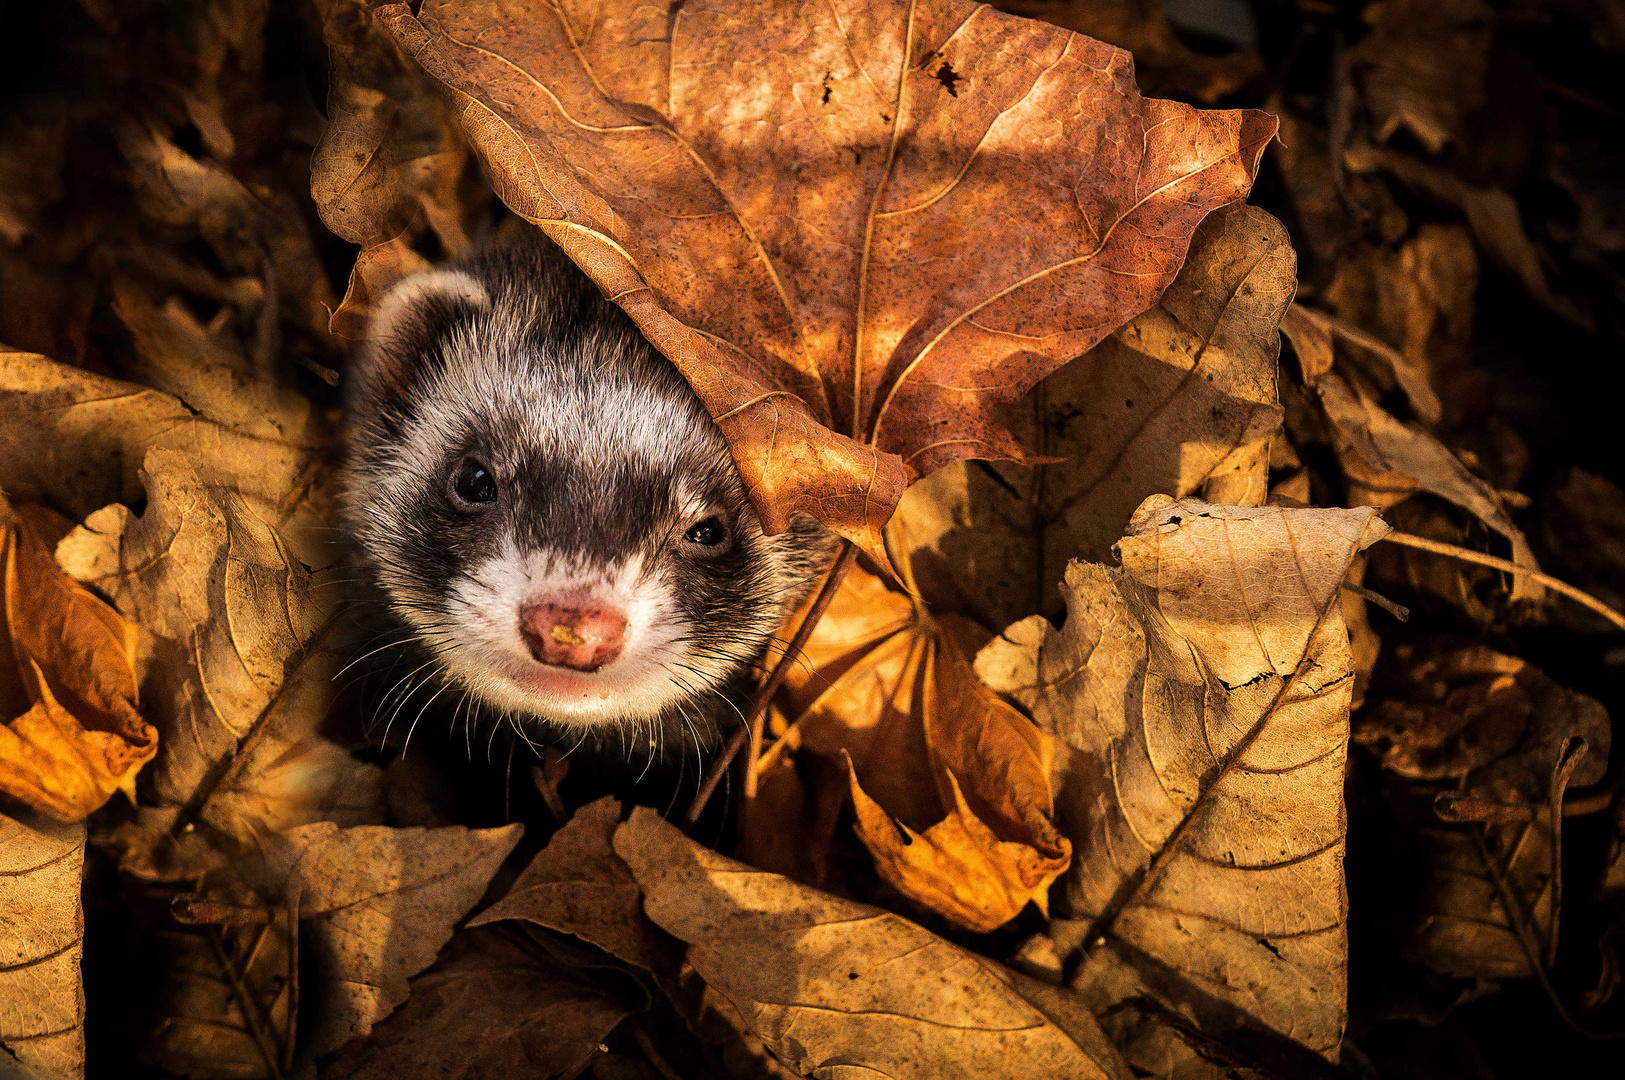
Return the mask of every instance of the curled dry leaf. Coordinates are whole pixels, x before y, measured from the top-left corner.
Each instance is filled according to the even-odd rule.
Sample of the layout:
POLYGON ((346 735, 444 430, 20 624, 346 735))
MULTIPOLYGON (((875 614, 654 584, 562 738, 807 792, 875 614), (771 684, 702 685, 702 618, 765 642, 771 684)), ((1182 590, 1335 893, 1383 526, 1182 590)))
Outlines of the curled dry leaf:
POLYGON ((377 304, 393 284, 409 276, 428 270, 431 264, 415 251, 403 234, 365 249, 357 256, 343 301, 330 318, 329 329, 333 334, 352 340, 364 339, 377 304))
POLYGON ((1173 278, 1201 219, 1246 194, 1275 121, 1260 112, 1207 112, 1138 96, 1129 54, 1096 41, 960 0, 871 0, 848 11, 731 2, 664 14, 625 0, 593 6, 511 0, 472 8, 440 2, 379 7, 378 16, 405 50, 448 87, 464 132, 506 204, 560 243, 680 369, 722 428, 768 530, 807 512, 882 558, 880 531, 908 480, 965 457, 1031 459, 990 412, 1151 305, 1173 278))
POLYGON ((794 722, 759 764, 757 785, 746 809, 742 848, 753 861, 795 870, 813 881, 824 881, 836 815, 849 792, 857 813, 856 829, 883 879, 914 902, 974 931, 990 931, 1014 918, 1030 900, 1045 908, 1049 885, 1068 863, 1070 844, 1055 831, 1049 780, 1050 738, 979 683, 967 656, 987 635, 963 619, 933 620, 873 574, 855 566, 811 637, 796 671, 785 682, 794 722))
MULTIPOLYGON (((96 513, 64 540, 58 556, 71 574, 107 594, 126 616, 143 626, 153 638, 147 676, 150 715, 165 737, 153 772, 156 797, 161 804, 186 807, 211 794, 222 767, 263 726, 304 659, 314 654, 315 636, 328 618, 330 602, 315 592, 315 575, 296 558, 275 527, 242 494, 238 474, 180 452, 155 447, 147 452, 144 471, 149 505, 140 518, 118 503, 96 513)), ((309 731, 322 719, 304 712, 309 731)))
POLYGON ((395 1080, 400 1077, 433 1076, 442 1080, 483 1080, 502 1076, 576 1077, 600 1051, 602 1041, 628 1016, 629 1008, 587 971, 571 970, 515 931, 494 927, 460 933, 451 939, 435 966, 412 981, 410 998, 398 1012, 373 1030, 371 1037, 348 1048, 320 1073, 323 1080, 395 1080))
POLYGON ((84 825, 58 823, 29 814, 16 818, 0 814, 0 1064, 10 1056, 42 1080, 77 1080, 82 1077, 85 1057, 84 1006, 80 969, 84 926, 80 900, 85 844, 84 825))
POLYGON ((455 826, 431 829, 366 826, 342 829, 328 821, 291 829, 269 842, 268 875, 284 892, 297 893, 302 963, 313 964, 328 976, 323 985, 303 990, 316 996, 317 1027, 300 1038, 304 1052, 318 1057, 362 1036, 409 997, 407 980, 430 965, 451 934, 454 926, 481 897, 500 864, 521 838, 522 825, 476 830, 455 826))
MULTIPOLYGON (((1299 358, 1304 380, 1334 434, 1338 458, 1350 485, 1350 501, 1388 508, 1418 491, 1438 496, 1468 512, 1507 540, 1515 564, 1539 569, 1527 540, 1507 514, 1494 490, 1472 473, 1439 440, 1420 427, 1403 423, 1334 371, 1334 340, 1330 323, 1316 312, 1294 305, 1280 325, 1299 358)), ((1510 589, 1513 600, 1539 601, 1546 590, 1525 575, 1515 575, 1510 589)))
POLYGON ((1338 595, 1351 559, 1386 530, 1372 511, 1225 507, 1155 496, 1144 504, 1119 545, 1122 570, 1075 562, 1066 573, 1067 622, 1060 632, 1038 616, 1015 625, 979 655, 977 668, 995 689, 1014 695, 1062 745, 1057 768, 1059 825, 1074 842, 1075 860, 1053 902, 1058 916, 1077 921, 1088 951, 1073 984, 1093 995, 1123 946, 1152 967, 1176 973, 1190 995, 1212 997, 1335 1060, 1346 1015, 1346 896, 1342 870, 1345 826, 1342 791, 1352 673, 1338 595))
POLYGON ((1214 212, 1197 229, 1184 266, 1157 304, 1049 378, 1006 414, 1016 439, 1040 453, 1062 459, 1039 467, 945 468, 912 488, 898 512, 912 552, 914 577, 934 610, 963 614, 995 630, 1037 611, 1055 619, 1062 614, 1057 584, 1070 557, 1104 559, 1146 494, 1201 495, 1217 503, 1257 504, 1264 501, 1269 448, 1282 423, 1275 388, 1280 339, 1276 328, 1296 289, 1296 260, 1285 229, 1272 216, 1251 206, 1237 205, 1214 212))
POLYGON ((894 818, 863 790, 851 758, 844 753, 856 817, 855 830, 873 857, 880 876, 914 902, 974 931, 990 931, 1011 920, 1030 900, 1045 912, 1050 885, 1070 861, 1070 842, 1055 829, 1049 779, 1053 740, 992 693, 977 677, 958 637, 979 642, 983 635, 950 617, 919 655, 919 715, 926 746, 926 765, 945 816, 919 833, 894 818))
POLYGON ((1532 973, 1528 948, 1543 956, 1552 947, 1554 889, 1552 782, 1571 737, 1585 739, 1587 749, 1564 782, 1581 788, 1601 781, 1608 763, 1611 729, 1607 711, 1593 698, 1567 690, 1524 661, 1478 644, 1440 638, 1396 650, 1403 682, 1363 710, 1353 737, 1382 754, 1383 768, 1408 780, 1452 784, 1442 811, 1458 826, 1452 829, 1436 822, 1421 833, 1428 864, 1414 927, 1416 954, 1435 971, 1461 978, 1520 978, 1532 973))
POLYGON ((1121 1066, 1090 1019, 1073 1017, 1090 1031, 1075 1038, 1019 994, 983 960, 890 913, 822 893, 778 875, 754 870, 695 844, 644 807, 615 832, 614 847, 643 890, 645 911, 657 925, 689 944, 687 958, 705 981, 728 999, 776 1057, 801 1075, 830 1078, 859 1075, 978 1080, 1038 1076, 1117 1077, 1121 1066))
POLYGON ((450 255, 467 247, 456 212, 456 188, 469 155, 445 103, 432 82, 375 24, 374 3, 363 0, 317 0, 329 59, 328 123, 311 159, 311 194, 325 226, 344 239, 368 249, 401 235, 425 217, 440 231, 440 240, 450 255))
POLYGON ((448 255, 457 256, 468 248, 457 189, 470 159, 448 104, 431 79, 376 26, 375 3, 364 0, 323 0, 317 5, 330 60, 328 123, 311 159, 311 194, 324 223, 337 235, 362 246, 344 298, 329 320, 330 331, 346 338, 363 338, 371 303, 397 281, 427 266, 410 248, 410 238, 429 226, 448 255))
POLYGON ((65 524, 43 508, 27 507, 15 512, 0 498, 0 666, 0 793, 63 822, 81 821, 104 804, 116 789, 133 796, 136 773, 157 753, 157 731, 143 719, 137 705, 136 627, 60 569, 44 537, 60 535, 65 524))

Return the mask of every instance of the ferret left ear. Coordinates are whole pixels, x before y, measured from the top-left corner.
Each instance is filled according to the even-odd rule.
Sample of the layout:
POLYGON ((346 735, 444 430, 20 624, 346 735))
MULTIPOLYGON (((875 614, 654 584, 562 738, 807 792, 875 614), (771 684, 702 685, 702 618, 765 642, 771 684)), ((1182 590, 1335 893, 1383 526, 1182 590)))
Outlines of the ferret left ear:
POLYGON ((359 358, 357 388, 365 396, 383 398, 403 394, 417 384, 425 374, 424 365, 433 362, 434 338, 461 320, 491 307, 492 299, 483 285, 468 273, 453 269, 432 271, 407 277, 390 289, 376 305, 365 335, 369 342, 359 358))

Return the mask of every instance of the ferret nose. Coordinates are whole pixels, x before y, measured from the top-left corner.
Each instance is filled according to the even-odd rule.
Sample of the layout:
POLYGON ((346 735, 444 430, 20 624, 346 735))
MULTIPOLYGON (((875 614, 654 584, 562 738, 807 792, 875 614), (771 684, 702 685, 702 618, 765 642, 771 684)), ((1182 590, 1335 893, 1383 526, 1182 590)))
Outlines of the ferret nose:
POLYGON ((521 611, 520 630, 533 657, 540 662, 587 672, 595 671, 616 658, 623 647, 627 626, 625 618, 611 607, 599 604, 547 599, 530 602, 521 611))

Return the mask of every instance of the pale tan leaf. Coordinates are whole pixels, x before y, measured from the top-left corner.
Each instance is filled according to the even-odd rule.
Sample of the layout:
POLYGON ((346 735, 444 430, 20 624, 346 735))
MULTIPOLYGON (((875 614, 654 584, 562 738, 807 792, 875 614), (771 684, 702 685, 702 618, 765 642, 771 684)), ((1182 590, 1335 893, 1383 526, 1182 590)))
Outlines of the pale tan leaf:
POLYGON ((310 445, 298 415, 277 422, 262 416, 251 419, 249 408, 267 403, 251 395, 238 403, 229 390, 215 399, 186 402, 144 386, 104 377, 33 354, 0 349, 0 486, 15 503, 44 503, 78 521, 113 502, 135 504, 144 492, 138 476, 147 448, 158 445, 199 459, 253 464, 240 475, 239 490, 250 500, 280 501, 309 462, 310 445), (264 438, 248 429, 274 423, 289 435, 267 432, 264 438), (219 417, 194 411, 217 404, 225 410, 219 417))
POLYGON ((776 1057, 802 1075, 825 1078, 883 1077, 982 1080, 1042 1076, 1101 1077, 1118 1074, 1116 1063, 1101 1064, 979 959, 897 916, 746 867, 695 844, 644 807, 617 830, 613 845, 643 889, 645 911, 656 924, 689 944, 688 960, 707 983, 728 998, 776 1057))
POLYGON ((978 669, 995 688, 1014 695, 1063 746, 1057 766, 1059 824, 1074 843, 1075 859, 1054 902, 1058 914, 1081 922, 1087 954, 1074 982, 1085 989, 1109 964, 1100 945, 1114 941, 1173 970, 1201 995, 1215 996, 1277 1031, 1335 1060, 1345 1019, 1346 945, 1342 789, 1352 674, 1338 596, 1351 559, 1386 530, 1372 511, 1224 507, 1160 497, 1146 500, 1119 546, 1122 570, 1073 563, 1064 586, 1070 612, 1061 632, 1036 618, 1015 625, 979 658, 978 669))
POLYGON ((82 824, 65 825, 30 814, 18 819, 0 813, 0 1058, 9 1054, 43 1080, 78 1080, 83 1076, 85 1052, 84 1001, 80 972, 84 926, 80 900, 86 832, 82 824))
MULTIPOLYGON (((156 447, 146 457, 147 510, 138 518, 118 503, 94 514, 59 545, 57 558, 73 576, 99 589, 150 635, 145 706, 162 739, 153 771, 154 794, 162 807, 185 809, 184 825, 200 819, 243 841, 255 831, 329 819, 351 824, 381 821, 381 775, 376 766, 355 762, 318 734, 333 693, 335 658, 322 643, 338 595, 299 559, 285 535, 301 526, 276 515, 276 504, 244 494, 273 479, 256 473, 251 461, 239 473, 214 460, 156 447)), ((291 517, 310 495, 294 491, 282 513, 291 517)), ((152 863, 151 850, 131 850, 132 863, 152 863)))

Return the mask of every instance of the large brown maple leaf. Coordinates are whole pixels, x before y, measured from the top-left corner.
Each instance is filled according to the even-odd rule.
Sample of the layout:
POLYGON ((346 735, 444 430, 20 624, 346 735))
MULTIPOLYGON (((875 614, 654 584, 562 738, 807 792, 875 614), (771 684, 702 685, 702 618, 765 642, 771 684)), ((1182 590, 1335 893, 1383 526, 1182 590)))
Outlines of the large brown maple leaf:
POLYGON ((623 0, 429 0, 374 9, 397 43, 447 88, 461 126, 506 205, 556 239, 681 370, 722 428, 768 530, 781 530, 795 513, 807 512, 872 552, 907 482, 958 458, 1031 460, 992 413, 1154 303, 1179 270, 1196 226, 1213 209, 1245 197, 1276 120, 1256 111, 1210 111, 1139 97, 1130 54, 1080 35, 960 0, 848 0, 792 5, 737 0, 659 5, 623 0))

